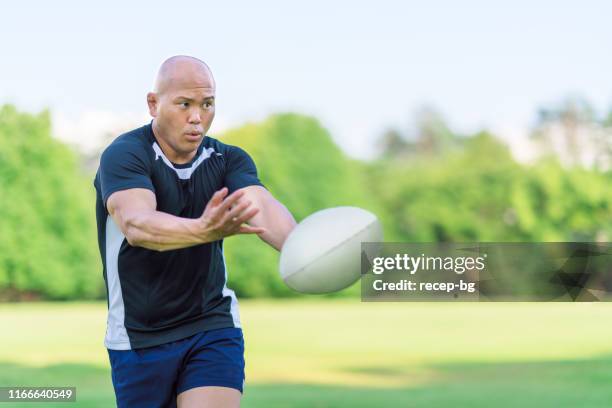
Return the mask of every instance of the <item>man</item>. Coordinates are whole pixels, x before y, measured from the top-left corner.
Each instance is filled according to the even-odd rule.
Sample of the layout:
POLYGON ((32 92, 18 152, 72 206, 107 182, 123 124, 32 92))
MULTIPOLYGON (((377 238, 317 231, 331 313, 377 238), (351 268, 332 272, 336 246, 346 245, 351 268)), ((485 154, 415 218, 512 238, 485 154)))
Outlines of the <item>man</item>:
POLYGON ((215 82, 207 64, 193 57, 175 56, 165 61, 159 69, 154 91, 146 96, 152 120, 150 124, 121 135, 103 152, 96 177, 98 237, 108 297, 108 318, 105 345, 108 349, 118 407, 239 407, 244 383, 244 346, 236 297, 226 285, 227 275, 223 253, 223 239, 236 234, 255 234, 279 251, 295 223, 293 217, 260 183, 253 160, 242 149, 222 143, 206 135, 215 114, 215 82))

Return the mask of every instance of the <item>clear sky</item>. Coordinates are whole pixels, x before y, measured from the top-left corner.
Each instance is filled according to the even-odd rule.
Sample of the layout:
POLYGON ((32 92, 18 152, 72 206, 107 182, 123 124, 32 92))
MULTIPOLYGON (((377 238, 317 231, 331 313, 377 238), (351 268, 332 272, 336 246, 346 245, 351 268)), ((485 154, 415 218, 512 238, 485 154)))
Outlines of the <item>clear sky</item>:
POLYGON ((21 109, 35 111, 48 107, 69 137, 91 140, 102 130, 112 130, 118 120, 146 120, 145 93, 150 90, 157 67, 168 55, 190 54, 209 62, 217 81, 217 121, 210 133, 279 111, 297 111, 317 116, 348 154, 366 157, 376 139, 388 126, 408 127, 414 111, 424 105, 432 105, 444 113, 453 128, 467 133, 485 127, 512 131, 529 127, 539 106, 556 103, 570 95, 582 95, 602 112, 612 106, 612 1, 532 1, 352 1, 180 1, 161 7, 162 2, 110 1, 92 3, 64 1, 45 2, 15 1, 2 7, 0 15, 0 103, 15 103, 21 109))

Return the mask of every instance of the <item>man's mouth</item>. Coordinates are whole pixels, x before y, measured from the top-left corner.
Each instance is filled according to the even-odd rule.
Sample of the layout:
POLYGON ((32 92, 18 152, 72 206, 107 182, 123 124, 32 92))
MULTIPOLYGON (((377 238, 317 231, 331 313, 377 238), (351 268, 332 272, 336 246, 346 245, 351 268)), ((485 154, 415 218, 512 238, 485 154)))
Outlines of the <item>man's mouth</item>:
POLYGON ((189 140, 195 140, 199 139, 202 135, 202 133, 200 132, 187 132, 185 134, 189 140))

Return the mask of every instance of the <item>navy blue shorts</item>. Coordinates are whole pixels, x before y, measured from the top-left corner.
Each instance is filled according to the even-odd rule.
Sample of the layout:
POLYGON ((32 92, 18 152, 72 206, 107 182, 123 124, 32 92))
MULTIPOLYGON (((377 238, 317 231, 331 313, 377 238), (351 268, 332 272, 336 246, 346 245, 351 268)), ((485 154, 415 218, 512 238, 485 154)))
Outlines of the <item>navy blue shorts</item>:
POLYGON ((202 386, 220 386, 234 388, 242 393, 244 382, 244 342, 241 328, 225 328, 202 332, 187 338, 157 346, 133 350, 108 350, 112 372, 112 379, 118 408, 128 407, 133 408, 176 407, 177 395, 189 389, 202 386))

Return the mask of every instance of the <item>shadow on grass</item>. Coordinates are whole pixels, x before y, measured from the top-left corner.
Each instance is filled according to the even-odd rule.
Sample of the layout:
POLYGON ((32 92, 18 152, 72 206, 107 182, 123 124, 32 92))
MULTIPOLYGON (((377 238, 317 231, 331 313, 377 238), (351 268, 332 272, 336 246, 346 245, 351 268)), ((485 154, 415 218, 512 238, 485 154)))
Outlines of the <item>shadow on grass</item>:
MULTIPOLYGON (((259 384, 247 382, 242 407, 247 408, 321 408, 348 407, 352 408, 421 407, 556 407, 612 407, 612 357, 606 357, 589 360, 518 363, 471 363, 428 366, 426 370, 436 372, 435 378, 428 383, 409 387, 354 387, 299 384, 259 384)), ((66 364, 55 365, 39 368, 0 362, 0 386, 77 386, 77 403, 64 404, 48 403, 23 403, 13 404, 1 403, 0 407, 50 407, 55 406, 107 408, 115 406, 109 369, 90 365, 66 364)), ((390 378, 418 372, 418 368, 352 367, 348 371, 390 378)))

